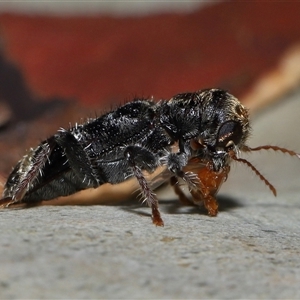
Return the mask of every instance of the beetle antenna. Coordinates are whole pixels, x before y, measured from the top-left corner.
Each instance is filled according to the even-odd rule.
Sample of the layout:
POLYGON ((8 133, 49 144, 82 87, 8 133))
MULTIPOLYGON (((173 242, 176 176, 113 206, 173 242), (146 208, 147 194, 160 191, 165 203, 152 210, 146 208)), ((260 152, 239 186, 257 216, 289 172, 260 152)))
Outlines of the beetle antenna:
MULTIPOLYGON (((252 169, 252 170, 269 188, 275 197, 277 194, 275 187, 259 172, 250 162, 245 159, 236 157, 235 153, 232 150, 230 153, 230 157, 234 160, 245 164, 252 169)), ((253 150, 251 149, 252 150, 247 150, 249 151, 253 150)))
POLYGON ((278 151, 280 152, 289 154, 291 156, 297 156, 300 160, 300 154, 297 153, 291 150, 285 148, 277 147, 279 146, 267 145, 263 145, 265 146, 260 146, 253 148, 252 148, 248 146, 243 146, 241 150, 247 152, 263 150, 269 150, 278 151))

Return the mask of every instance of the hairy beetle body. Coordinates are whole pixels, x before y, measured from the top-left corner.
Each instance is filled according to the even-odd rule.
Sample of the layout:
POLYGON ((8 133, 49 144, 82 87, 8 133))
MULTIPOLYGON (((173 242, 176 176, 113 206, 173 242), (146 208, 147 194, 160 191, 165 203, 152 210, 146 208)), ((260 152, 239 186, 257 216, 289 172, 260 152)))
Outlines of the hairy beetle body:
MULTIPOLYGON (((188 185, 195 203, 203 202, 211 215, 217 215, 217 203, 214 197, 222 183, 227 177, 231 160, 246 162, 271 189, 271 184, 247 161, 238 158, 239 151, 250 151, 267 148, 251 149, 245 145, 250 129, 248 113, 244 107, 235 97, 220 89, 207 89, 192 93, 179 94, 168 100, 163 100, 157 103, 143 99, 130 102, 96 119, 90 119, 87 123, 74 126, 68 130, 62 129, 35 148, 30 150, 18 163, 8 178, 0 205, 8 205, 21 202, 30 203, 51 199, 61 196, 67 196, 84 189, 98 187, 105 183, 117 184, 132 177, 136 178, 146 202, 152 209, 153 224, 163 225, 158 208, 158 201, 145 177, 145 172, 151 174, 160 166, 165 166, 170 174, 172 184, 180 198, 184 198, 177 183, 177 178, 182 178, 188 185), (173 147, 176 143, 178 149, 174 154, 173 147)), ((269 145, 274 150, 286 151, 293 156, 297 153, 269 145)))

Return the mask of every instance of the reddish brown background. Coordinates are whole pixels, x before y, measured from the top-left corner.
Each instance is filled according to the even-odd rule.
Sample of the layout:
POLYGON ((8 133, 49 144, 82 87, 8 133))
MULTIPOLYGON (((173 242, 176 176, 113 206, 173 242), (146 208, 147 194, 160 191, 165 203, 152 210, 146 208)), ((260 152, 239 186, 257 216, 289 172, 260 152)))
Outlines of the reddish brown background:
POLYGON ((85 103, 98 105, 102 102, 117 101, 137 95, 141 96, 170 97, 178 92, 216 86, 228 89, 233 93, 241 96, 260 74, 273 66, 281 55, 291 44, 300 39, 300 2, 225 2, 217 5, 213 5, 189 14, 167 14, 142 17, 131 17, 123 18, 99 16, 95 17, 55 17, 8 15, 0 15, 1 36, 4 41, 5 57, 15 63, 22 73, 31 90, 36 94, 43 97, 75 98, 85 103))

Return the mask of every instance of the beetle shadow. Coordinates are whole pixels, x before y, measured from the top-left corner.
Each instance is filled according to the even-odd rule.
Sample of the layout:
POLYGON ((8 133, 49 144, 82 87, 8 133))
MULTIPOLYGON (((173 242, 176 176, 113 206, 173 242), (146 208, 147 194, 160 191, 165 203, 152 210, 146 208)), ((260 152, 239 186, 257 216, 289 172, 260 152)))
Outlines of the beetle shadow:
MULTIPOLYGON (((171 198, 163 200, 159 200, 159 204, 161 212, 165 214, 183 214, 190 215, 195 214, 204 215, 208 215, 206 208, 202 205, 196 205, 191 202, 190 204, 185 204, 179 201, 178 198, 171 198)), ((111 206, 115 206, 125 211, 138 215, 147 217, 151 216, 151 209, 144 204, 135 197, 131 197, 130 199, 120 202, 114 203, 101 203, 103 204, 96 203, 86 204, 83 206, 96 205, 111 206)), ((221 195, 216 198, 219 204, 219 214, 225 211, 229 211, 238 207, 242 207, 243 205, 238 199, 225 195, 221 195)), ((8 208, 15 209, 28 209, 39 206, 47 204, 48 201, 45 201, 45 203, 41 202, 23 203, 13 204, 8 208)), ((77 204, 66 203, 68 205, 72 205, 76 206, 77 204)), ((52 203, 51 205, 56 205, 52 203)))
MULTIPOLYGON (((166 214, 194 214, 207 215, 207 211, 204 205, 194 205, 192 202, 191 205, 182 204, 178 199, 170 199, 166 200, 160 200, 159 203, 162 212, 166 214)), ((217 200, 219 204, 219 213, 232 210, 238 207, 242 207, 243 206, 239 200, 235 198, 228 196, 222 195, 217 197, 217 200)), ((151 210, 148 212, 138 210, 142 207, 146 207, 139 202, 133 204, 133 200, 130 200, 116 205, 122 208, 121 209, 131 213, 136 214, 141 216, 145 216, 149 217, 151 214, 151 210)))
MULTIPOLYGON (((207 215, 207 209, 203 206, 205 205, 196 205, 192 203, 189 205, 182 204, 181 202, 177 200, 178 201, 170 201, 165 203, 164 209, 167 213, 174 214, 200 214, 207 215)), ((216 198, 219 205, 219 212, 228 211, 229 211, 237 207, 243 206, 238 201, 238 200, 232 197, 226 196, 220 196, 216 198)), ((163 204, 163 201, 159 203, 163 204)))

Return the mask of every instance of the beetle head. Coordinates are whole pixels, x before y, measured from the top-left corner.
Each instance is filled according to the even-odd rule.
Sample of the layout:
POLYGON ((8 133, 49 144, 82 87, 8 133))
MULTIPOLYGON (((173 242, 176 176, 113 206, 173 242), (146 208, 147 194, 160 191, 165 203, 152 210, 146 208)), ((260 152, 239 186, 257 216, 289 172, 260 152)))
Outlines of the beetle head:
POLYGON ((250 132, 249 118, 247 109, 240 103, 238 99, 225 91, 218 89, 211 89, 207 90, 199 91, 199 96, 202 100, 202 105, 201 120, 198 141, 203 147, 204 156, 210 163, 213 170, 217 172, 227 165, 228 165, 230 158, 229 153, 233 152, 237 154, 240 148, 245 144, 250 132))

